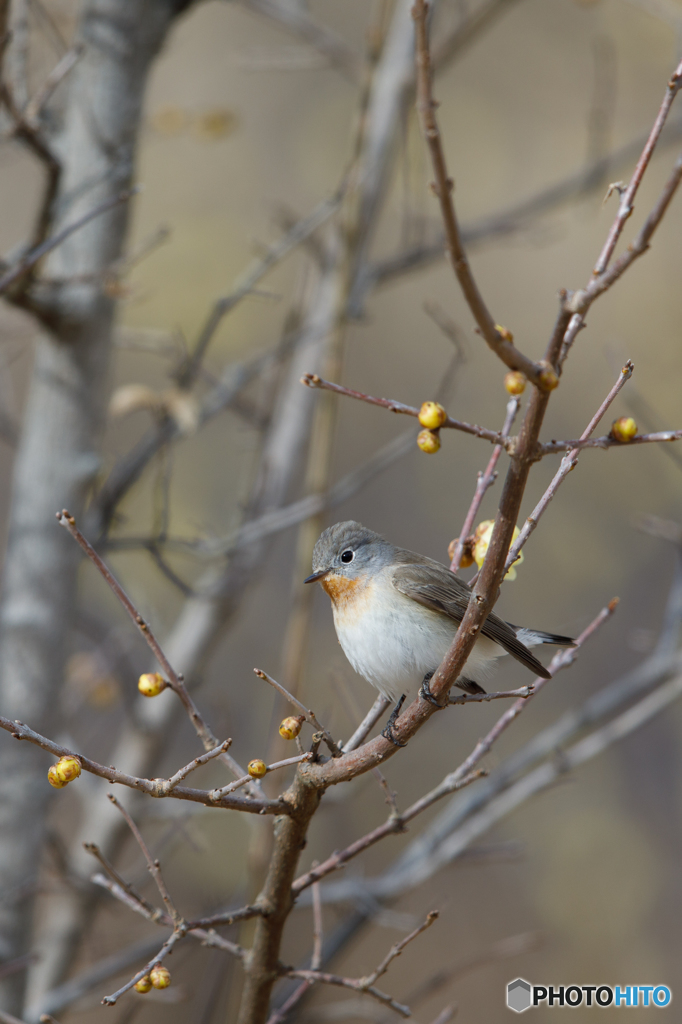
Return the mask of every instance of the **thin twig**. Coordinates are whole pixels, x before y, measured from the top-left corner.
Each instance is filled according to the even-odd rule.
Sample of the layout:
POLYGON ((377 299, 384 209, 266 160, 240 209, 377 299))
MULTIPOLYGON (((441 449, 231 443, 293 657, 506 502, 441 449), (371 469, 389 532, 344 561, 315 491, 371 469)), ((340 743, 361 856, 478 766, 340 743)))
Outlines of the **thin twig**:
POLYGON ((42 86, 26 106, 22 114, 23 120, 36 129, 39 115, 52 94, 58 86, 69 73, 81 57, 85 49, 84 45, 77 44, 65 54, 46 78, 42 86))
POLYGON ((528 358, 515 347, 508 332, 506 337, 498 328, 477 286, 463 247, 452 195, 453 182, 448 173, 435 111, 436 104, 432 96, 431 65, 427 25, 429 5, 425 0, 415 0, 413 15, 415 20, 417 75, 417 105, 425 139, 431 155, 435 178, 433 189, 440 203, 445 229, 446 243, 452 266, 470 310, 484 339, 492 350, 511 369, 520 371, 538 387, 544 387, 549 366, 539 364, 528 358))
MULTIPOLYGON (((322 904, 318 883, 314 883, 312 888, 313 910, 313 951, 311 959, 311 970, 317 971, 321 968, 323 951, 323 927, 322 904)), ((279 1008, 274 1011, 268 1019, 267 1024, 281 1024, 294 1007, 298 1004, 305 994, 312 986, 313 982, 305 979, 282 1004, 279 1008)))
MULTIPOLYGON (((164 927, 173 927, 173 922, 170 916, 153 908, 151 913, 144 902, 134 898, 130 894, 130 887, 124 887, 98 873, 90 878, 93 883, 105 889, 116 899, 135 912, 139 913, 149 921, 164 927)), ((189 936, 196 939, 203 945, 221 949, 239 959, 243 959, 245 952, 243 947, 220 936, 212 929, 206 929, 198 926, 194 923, 185 923, 183 935, 189 936)), ((120 966, 110 972, 109 976, 120 972, 120 966)), ((96 981, 103 980, 100 974, 96 981)), ((62 1006, 68 1004, 63 1001, 62 1006)))
POLYGON ((256 903, 235 910, 218 913, 187 922, 188 929, 199 928, 210 928, 222 925, 230 925, 236 922, 253 918, 260 915, 264 912, 263 907, 256 903))
POLYGON ((411 1016, 410 1008, 397 1002, 385 993, 375 987, 362 985, 363 979, 354 979, 319 971, 300 969, 296 970, 292 969, 285 971, 285 977, 300 978, 312 982, 318 982, 346 988, 368 994, 393 1010, 405 1019, 411 1016))
MULTIPOLYGON (((324 389, 382 407, 396 413, 408 415, 418 418, 420 409, 395 401, 374 397, 352 389, 324 380, 316 374, 306 374, 301 379, 302 383, 311 388, 319 388, 324 389)), ((448 416, 441 427, 455 429, 489 441, 494 444, 501 445, 509 451, 511 444, 509 439, 504 437, 502 433, 488 430, 479 426, 456 420, 448 416)))
POLYGON ((394 945, 383 960, 373 972, 361 981, 366 982, 367 986, 374 985, 377 980, 385 973, 394 959, 401 955, 406 946, 426 930, 438 919, 439 915, 438 911, 434 910, 428 913, 424 922, 405 937, 394 945))
POLYGON ((371 707, 348 741, 341 746, 344 753, 350 752, 354 750, 362 744, 371 730, 389 706, 391 702, 388 698, 378 695, 371 707))
POLYGON ((125 880, 105 856, 97 845, 93 843, 85 843, 84 848, 97 859, 112 880, 116 884, 128 894, 132 900, 138 903, 146 912, 149 920, 160 921, 164 916, 162 911, 155 907, 135 889, 133 885, 125 880))
MULTIPOLYGON (((211 802, 220 803, 224 798, 249 782, 253 777, 248 774, 223 787, 210 792, 209 795, 211 802)), ((267 766, 266 773, 269 773, 278 769, 292 765, 313 760, 314 756, 310 751, 302 754, 273 763, 267 766)))
POLYGON ((111 792, 107 797, 121 813, 140 848, 147 863, 147 867, 155 882, 175 929, 182 932, 186 931, 186 925, 174 904, 163 878, 159 861, 153 858, 137 826, 127 810, 111 792))
POLYGON ((302 891, 330 873, 340 869, 353 858, 388 835, 404 832, 406 823, 445 795, 462 789, 486 775, 483 771, 476 771, 454 780, 454 773, 450 773, 436 789, 422 798, 401 814, 391 813, 385 822, 341 851, 337 851, 326 860, 295 880, 292 886, 292 894, 296 897, 302 891))
MULTIPOLYGON (((540 500, 525 522, 518 537, 513 543, 507 558, 506 565, 508 569, 516 561, 521 550, 536 527, 540 518, 554 497, 562 482, 578 463, 580 448, 573 448, 562 461, 560 467, 540 500)), ((622 369, 618 379, 581 435, 580 441, 587 440, 596 428, 606 412, 634 371, 634 365, 629 359, 622 369)))
MULTIPOLYGON (((460 535, 456 541, 450 567, 451 571, 455 573, 459 570, 466 540, 472 532, 473 526, 485 493, 492 485, 497 477, 496 466, 503 449, 501 445, 496 445, 484 473, 478 473, 478 479, 474 497, 465 519, 460 535)), ((520 398, 512 397, 507 404, 506 416, 502 431, 503 437, 508 437, 520 405, 520 398)))
POLYGON ((212 750, 201 755, 179 770, 167 780, 167 784, 169 792, 171 791, 193 771, 226 751, 232 743, 232 739, 228 739, 212 750))
POLYGON ((534 689, 533 683, 528 685, 514 690, 484 693, 482 694, 463 694, 449 697, 448 702, 449 705, 456 705, 485 702, 498 699, 515 698, 526 699, 534 694, 534 689))
POLYGON ((246 296, 252 293, 256 284, 267 272, 314 232, 338 209, 341 199, 340 193, 330 198, 326 198, 314 208, 312 212, 292 226, 290 230, 279 240, 268 248, 264 255, 253 263, 237 278, 230 293, 216 301, 200 334, 194 350, 175 375, 180 387, 189 388, 196 377, 207 349, 222 319, 246 296))
POLYGON ((580 439, 572 439, 561 441, 553 441, 540 445, 539 450, 541 456, 564 451, 580 450, 588 448, 623 448, 633 445, 651 443, 674 442, 682 439, 682 430, 662 431, 641 435, 636 435, 626 442, 619 441, 608 435, 601 437, 584 440, 580 439))
MULTIPOLYGON (((478 742, 472 753, 457 770, 456 774, 463 776, 468 775, 504 732, 537 694, 550 680, 537 678, 534 683, 529 697, 520 699, 501 716, 486 736, 478 742)), ((576 658, 581 647, 614 614, 618 604, 618 598, 614 598, 594 619, 575 641, 575 647, 558 651, 547 668, 552 679, 559 671, 571 665, 576 658)))
POLYGON ((122 994, 128 991, 139 981, 144 977, 149 974, 153 967, 161 963, 172 950, 175 945, 184 937, 180 932, 174 931, 166 941, 156 955, 132 978, 111 995, 104 997, 101 1001, 103 1005, 114 1005, 122 994))
POLYGON ((287 976, 301 978, 310 983, 317 981, 348 988, 371 995, 404 1017, 412 1016, 409 1007, 398 1003, 375 987, 376 981, 385 974, 393 960, 400 956, 406 947, 410 943, 432 925, 439 916, 437 911, 430 911, 424 922, 392 947, 378 966, 370 975, 355 979, 330 974, 317 970, 290 970, 286 971, 287 976))
MULTIPOLYGON (((58 522, 68 531, 98 570, 140 631, 164 672, 171 688, 180 699, 193 725, 207 752, 213 751, 220 744, 200 714, 185 686, 183 677, 174 670, 150 628, 124 590, 105 563, 76 526, 75 520, 66 509, 56 515, 58 522)), ((244 778, 244 770, 226 750, 219 754, 221 760, 237 778, 244 778)))
POLYGON ((314 727, 317 732, 321 732, 324 736, 325 742, 329 748, 333 757, 340 757, 342 752, 331 736, 328 730, 323 727, 318 721, 312 710, 306 709, 304 705, 283 686, 263 671, 254 667, 254 672, 257 676, 270 684, 282 696, 305 717, 306 721, 314 727))
MULTIPOLYGON (((147 779, 130 775, 112 767, 103 765, 41 735, 19 721, 13 721, 0 716, 0 728, 8 732, 17 740, 26 740, 59 757, 67 756, 78 758, 82 769, 111 783, 117 783, 158 798, 168 797, 200 803, 206 806, 216 806, 216 801, 212 796, 211 791, 195 789, 175 785, 171 790, 167 790, 167 780, 147 779)), ((228 795, 220 799, 220 806, 261 814, 288 814, 287 808, 280 799, 270 800, 260 797, 235 797, 228 795)))
POLYGON ((594 276, 602 275, 607 267, 626 222, 632 213, 634 198, 650 161, 673 102, 682 83, 682 61, 670 79, 659 111, 629 184, 621 197, 618 212, 594 269, 594 276))
POLYGON ((51 251, 60 245, 71 235, 83 227, 92 220, 119 205, 128 201, 140 191, 139 186, 120 193, 99 204, 86 214, 21 257, 5 274, 0 277, 0 295, 4 292, 23 274, 51 251))

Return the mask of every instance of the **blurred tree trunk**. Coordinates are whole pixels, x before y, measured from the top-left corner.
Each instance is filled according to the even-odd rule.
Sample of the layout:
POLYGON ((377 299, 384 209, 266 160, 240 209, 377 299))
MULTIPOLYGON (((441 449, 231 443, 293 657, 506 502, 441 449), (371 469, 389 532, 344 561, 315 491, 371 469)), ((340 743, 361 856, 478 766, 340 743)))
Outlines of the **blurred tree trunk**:
MULTIPOLYGON (((60 283, 35 285, 20 302, 38 315, 46 328, 36 345, 34 369, 14 471, 9 533, 0 610, 0 704, 3 714, 43 728, 58 699, 72 616, 75 607, 78 548, 56 523, 55 512, 65 506, 78 516, 99 463, 97 451, 105 406, 105 389, 115 302, 106 292, 103 272, 121 255, 128 219, 128 203, 120 204, 92 221, 53 253, 43 272, 60 283)), ((188 5, 188 0, 87 0, 82 10, 78 36, 86 48, 70 79, 62 126, 51 144, 62 166, 56 197, 49 211, 52 234, 130 186, 145 87, 149 70, 175 16, 188 5)), ((3 740, 0 756, 0 885, 6 897, 0 905, 0 959, 7 960, 24 953, 28 942, 49 792, 44 755, 3 740)), ((23 972, 9 976, 0 986, 0 1005, 15 1013, 21 1010, 23 972)))

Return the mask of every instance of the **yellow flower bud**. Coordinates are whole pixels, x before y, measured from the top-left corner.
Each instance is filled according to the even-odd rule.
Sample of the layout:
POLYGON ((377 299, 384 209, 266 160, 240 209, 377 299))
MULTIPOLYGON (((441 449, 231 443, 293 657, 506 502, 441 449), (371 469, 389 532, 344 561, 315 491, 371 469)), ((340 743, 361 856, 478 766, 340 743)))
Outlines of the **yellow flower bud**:
POLYGON ((293 740, 299 735, 303 721, 305 720, 304 716, 290 716, 281 721, 279 728, 279 732, 282 737, 287 740, 293 740))
POLYGON ((638 434, 638 428, 635 420, 631 417, 621 417, 613 422, 610 433, 611 437, 619 442, 626 443, 632 440, 638 434))
POLYGON ((55 775, 63 784, 67 784, 80 776, 81 772, 81 764, 79 759, 74 756, 68 755, 63 757, 53 766, 55 775))
POLYGON ((144 673, 139 677, 138 684, 138 688, 141 694, 147 697, 153 697, 159 694, 166 688, 167 684, 160 673, 144 673))
POLYGON ((427 401, 422 404, 418 417, 419 421, 422 426, 431 430, 435 430, 441 427, 445 422, 447 418, 447 414, 444 408, 440 403, 433 401, 427 401))
POLYGON ((525 376, 519 371, 511 371, 504 376, 504 385, 509 394, 515 396, 521 395, 525 391, 526 380, 525 376))
POLYGON ((437 433, 431 430, 425 429, 418 434, 417 441, 418 447, 424 452, 428 454, 436 453, 440 448, 440 439, 437 433))
POLYGON ((134 988, 138 993, 145 994, 149 992, 153 986, 149 975, 146 975, 138 981, 134 986, 134 988))
POLYGON ((554 370, 550 368, 545 368, 539 375, 539 384, 542 389, 548 391, 554 390, 559 385, 559 379, 554 370))
POLYGON ((254 759, 247 765, 247 770, 250 775, 255 778, 262 778, 267 773, 267 767, 264 761, 260 759, 254 759))
POLYGON ((48 782, 55 788, 62 788, 66 786, 67 782, 60 779, 56 771, 57 765, 55 764, 50 767, 47 774, 48 782))
POLYGON ((495 327, 496 330, 503 340, 510 342, 513 342, 513 336, 512 332, 502 325, 496 324, 495 327))
MULTIPOLYGON (((473 554, 473 559, 476 563, 479 569, 482 567, 491 540, 494 524, 493 519, 479 523, 474 533, 473 554)), ((523 552, 521 552, 515 564, 509 569, 504 578, 511 581, 516 578, 516 565, 519 565, 524 559, 523 552)), ((519 528, 515 526, 512 542, 516 540, 520 533, 519 528)))
POLYGON ((164 989, 170 985, 171 981, 171 977, 170 973, 166 967, 156 964, 150 972, 149 977, 152 986, 157 989, 164 989))
POLYGON ((469 551, 465 545, 460 560, 460 568, 467 568, 471 566, 474 562, 473 554, 469 551))
MULTIPOLYGON (((468 568, 473 564, 474 560, 472 552, 473 542, 473 537, 468 537, 464 542, 462 553, 460 559, 460 568, 468 568)), ((451 562, 454 557, 457 543, 457 539, 453 539, 448 546, 448 556, 451 562)))

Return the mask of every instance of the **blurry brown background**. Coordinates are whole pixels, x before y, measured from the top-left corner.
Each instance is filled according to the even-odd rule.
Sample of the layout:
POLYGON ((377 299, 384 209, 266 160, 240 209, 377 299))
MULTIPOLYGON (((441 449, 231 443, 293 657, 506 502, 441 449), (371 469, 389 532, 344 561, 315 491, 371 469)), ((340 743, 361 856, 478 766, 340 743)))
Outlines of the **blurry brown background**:
MULTIPOLYGON (((680 984, 681 710, 677 706, 504 821, 480 843, 499 855, 462 860, 392 907, 401 916, 439 907, 443 918, 392 968, 385 987, 399 999, 422 973, 521 932, 539 933, 536 951, 471 972, 419 1009, 418 1020, 430 1020, 446 998, 458 1002, 461 1021, 502 1021, 505 984, 519 974, 537 983, 680 984)), ((171 238, 134 270, 120 311, 125 343, 179 332, 193 340, 209 307, 265 242, 277 238, 276 203, 302 214, 334 190, 349 156, 359 92, 304 44, 231 3, 197 5, 177 26, 153 74, 137 175, 145 190, 135 201, 131 248, 166 224, 171 238)), ((628 142, 650 127, 676 58, 682 2, 522 0, 436 81, 440 120, 463 224, 505 208, 582 168, 588 158, 628 142)), ((635 528, 642 513, 679 520, 682 471, 658 445, 622 451, 587 451, 534 534, 516 582, 506 585, 497 610, 513 621, 576 635, 613 595, 622 598, 618 614, 528 711, 489 757, 490 765, 640 659, 655 643, 675 550, 635 528)), ((656 411, 648 429, 682 426, 681 211, 679 196, 648 253, 595 308, 571 355, 545 425, 544 438, 578 436, 628 358, 635 363, 634 379, 613 408, 616 415, 629 413, 628 394, 640 394, 656 411)), ((422 310, 424 300, 435 300, 463 327, 469 349, 447 408, 454 417, 498 428, 506 404, 500 365, 477 336, 448 266, 442 261, 384 287, 349 330, 343 378, 347 385, 417 405, 433 395, 451 356, 451 345, 422 310)), ((558 288, 584 285, 615 211, 615 199, 601 206, 607 183, 630 174, 631 165, 616 167, 598 187, 509 236, 472 249, 474 268, 491 309, 531 357, 542 351, 556 312, 558 288)), ((233 735, 235 756, 245 761, 267 750, 273 695, 251 675, 256 664, 278 676, 290 594, 295 530, 282 533, 265 573, 217 652, 199 700, 217 735, 233 735)), ((477 473, 490 455, 487 443, 449 431, 437 457, 413 451, 332 514, 330 522, 353 517, 402 545, 443 560, 471 499, 477 473)), ((170 531, 177 536, 223 536, 234 526, 247 491, 255 434, 230 412, 174 448, 170 531)), ((243 883, 244 861, 258 834, 244 816, 201 810, 189 814, 163 855, 169 882, 186 912, 213 907, 243 883)), ((499 714, 499 705, 458 708, 431 721, 385 771, 402 808, 455 767, 499 714)), ((303 257, 295 253, 224 321, 208 355, 209 371, 277 343, 303 257)), ((344 676, 362 712, 374 694, 351 670, 335 640, 328 600, 318 593, 303 697, 339 736, 352 728, 337 677, 344 676)), ((175 953, 181 1001, 146 1001, 136 1021, 218 1021, 235 998, 231 985, 216 986, 215 977, 228 970, 220 954, 196 947, 175 953), (201 999, 218 992, 214 1015, 202 1016, 201 999)), ((375 252, 392 253, 422 214, 437 219, 424 156, 413 116, 405 127, 403 173, 395 176, 375 252)), ((385 818, 384 795, 371 777, 364 777, 344 804, 332 792, 314 823, 304 863, 324 856, 385 818)), ((391 414, 348 401, 340 402, 332 476, 336 480, 407 425, 391 414)), ((26 237, 36 200, 39 172, 17 147, 0 155, 0 188, 6 197, 0 240, 4 252, 26 237)), ((182 599, 144 553, 120 553, 110 561, 159 633, 172 625, 182 599)), ((32 323, 3 306, 0 319, 2 401, 18 418, 31 358, 32 323)), ((400 936, 407 917, 376 921, 335 967, 351 975, 363 973, 400 936)), ((312 2, 313 15, 360 48, 370 15, 367 2, 312 2)), ((111 387, 135 381, 165 387, 163 358, 120 347, 111 387)), ((150 926, 108 905, 87 956, 95 959, 150 926)), ((143 534, 153 520, 154 471, 126 499, 116 535, 143 534)), ((647 175, 625 237, 630 237, 667 175, 675 149, 662 147, 647 175)), ((129 678, 89 705, 86 736, 106 738, 129 678)), ((111 428, 105 453, 109 464, 146 428, 148 416, 140 412, 111 428)), ((284 959, 293 963, 309 949, 310 910, 301 908, 290 921, 284 959)), ((81 574, 86 600, 114 622, 120 612, 88 565, 81 574)), ((373 875, 410 839, 391 838, 345 870, 373 875)), ((533 472, 524 507, 527 514, 559 464, 549 457, 533 472)), ((7 513, 11 451, 0 447, 1 516, 7 513)), ((94 1000, 62 1018, 87 1022, 121 1012, 99 1008, 94 1000)), ((496 678, 506 688, 528 681, 522 669, 507 658, 496 678)), ((203 563, 175 553, 170 562, 185 580, 197 579, 203 563)), ((185 725, 173 753, 173 768, 194 754, 194 741, 185 725)), ((67 0, 51 0, 50 11, 67 29, 74 12, 67 0)), ((323 991, 305 1006, 310 1019, 323 1019, 313 1007, 340 1000, 336 991, 323 991)), ((142 824, 154 836, 168 828, 157 803, 142 824)), ((500 484, 487 495, 482 518, 493 516, 500 484)), ((68 700, 78 700, 78 663, 74 661, 68 700)), ((329 908, 324 919, 329 930, 341 912, 329 908)), ((131 638, 131 660, 145 658, 131 638)), ((677 1019, 674 1004, 661 1019, 677 1019)))

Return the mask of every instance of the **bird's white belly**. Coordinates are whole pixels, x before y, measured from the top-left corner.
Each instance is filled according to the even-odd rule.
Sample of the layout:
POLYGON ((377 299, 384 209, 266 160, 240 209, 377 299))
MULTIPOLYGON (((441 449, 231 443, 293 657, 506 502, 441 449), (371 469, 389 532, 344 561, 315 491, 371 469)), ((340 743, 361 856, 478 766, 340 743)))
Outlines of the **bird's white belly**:
MULTIPOLYGON (((457 629, 457 623, 407 598, 390 585, 381 587, 381 601, 373 587, 369 587, 350 610, 347 606, 334 604, 334 620, 338 639, 352 667, 385 696, 395 702, 404 694, 409 698, 415 697, 425 675, 436 670, 450 647, 457 629)), ((477 681, 484 677, 491 661, 505 653, 499 645, 480 635, 462 673, 477 681)))

